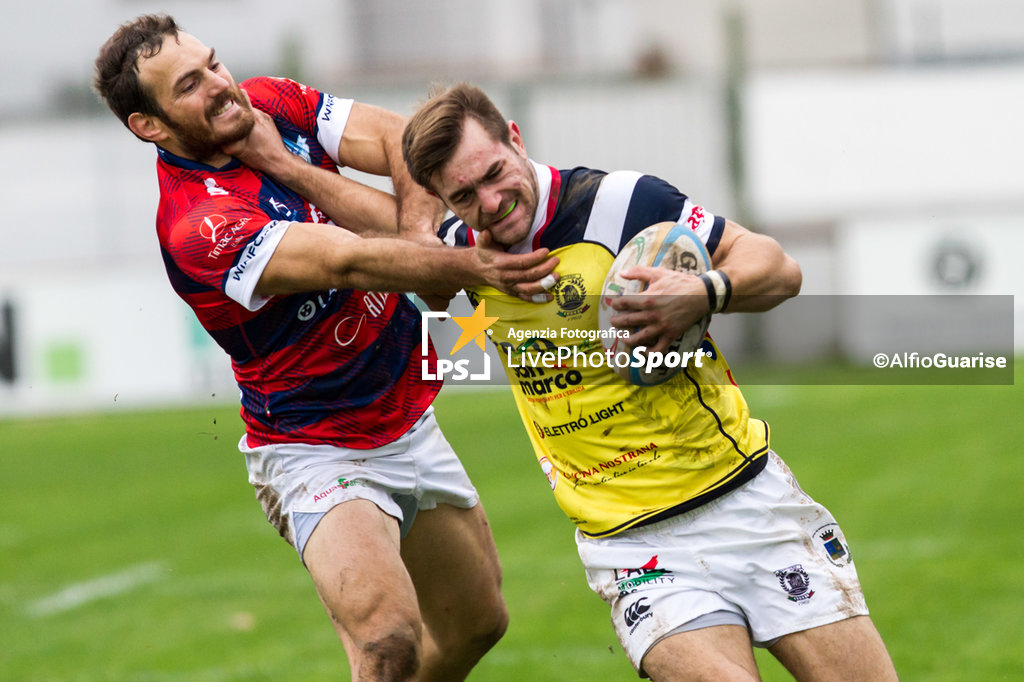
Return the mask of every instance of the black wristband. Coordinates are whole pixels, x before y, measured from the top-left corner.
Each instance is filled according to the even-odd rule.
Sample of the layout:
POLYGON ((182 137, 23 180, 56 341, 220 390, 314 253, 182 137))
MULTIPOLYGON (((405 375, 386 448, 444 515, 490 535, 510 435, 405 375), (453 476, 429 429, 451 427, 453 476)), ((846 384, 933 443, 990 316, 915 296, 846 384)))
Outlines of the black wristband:
POLYGON ((704 283, 707 291, 711 313, 723 312, 730 302, 732 291, 732 285, 727 275, 719 270, 711 270, 698 276, 704 283))
POLYGON ((727 275, 719 269, 717 272, 724 282, 725 288, 725 293, 719 309, 719 313, 725 311, 730 302, 732 294, 732 287, 731 282, 727 275))
POLYGON ((706 288, 709 304, 709 311, 713 313, 716 312, 717 306, 717 295, 714 283, 711 278, 707 273, 703 273, 698 276, 704 284, 706 288))

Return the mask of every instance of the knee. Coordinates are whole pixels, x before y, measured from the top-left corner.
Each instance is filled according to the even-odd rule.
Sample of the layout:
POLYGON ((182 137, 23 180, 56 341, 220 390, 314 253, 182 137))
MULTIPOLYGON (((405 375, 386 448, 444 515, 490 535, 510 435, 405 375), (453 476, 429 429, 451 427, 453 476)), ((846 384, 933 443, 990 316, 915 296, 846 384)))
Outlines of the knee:
POLYGON ((422 646, 420 638, 412 628, 406 628, 377 635, 362 643, 358 653, 358 672, 357 679, 392 680, 399 682, 416 679, 420 667, 422 655, 422 646))
POLYGON ((469 627, 464 645, 467 650, 478 656, 482 656, 488 651, 500 640, 507 630, 509 622, 509 615, 504 600, 500 600, 476 619, 469 627))
POLYGON ((507 630, 509 622, 509 616, 507 608, 502 599, 493 610, 489 621, 485 621, 481 636, 487 644, 487 649, 489 649, 501 639, 507 630))

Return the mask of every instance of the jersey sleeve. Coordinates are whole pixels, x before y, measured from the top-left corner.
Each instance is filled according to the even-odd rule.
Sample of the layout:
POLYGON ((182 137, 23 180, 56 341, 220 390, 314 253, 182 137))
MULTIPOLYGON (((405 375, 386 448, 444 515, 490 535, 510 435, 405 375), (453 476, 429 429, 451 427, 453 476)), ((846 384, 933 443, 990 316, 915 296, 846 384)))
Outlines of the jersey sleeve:
POLYGON ((437 235, 442 241, 449 246, 470 246, 474 243, 471 230, 463 221, 453 216, 448 216, 442 223, 438 230, 437 235))
POLYGON ((276 117, 282 117, 300 129, 315 137, 334 162, 339 165, 338 150, 355 100, 330 95, 289 79, 279 78, 254 78, 243 82, 242 86, 250 96, 254 105, 276 117))
POLYGON ((255 294, 255 288, 267 264, 291 223, 287 221, 275 220, 239 202, 204 202, 183 215, 169 230, 164 247, 178 269, 195 282, 219 289, 230 298, 252 312, 261 308, 270 298, 255 294))
POLYGON ((602 243, 614 253, 618 253, 625 244, 643 229, 656 223, 670 221, 686 225, 705 243, 710 254, 714 253, 725 225, 725 219, 711 213, 695 203, 671 184, 657 177, 632 171, 617 171, 608 174, 603 181, 595 199, 586 230, 585 240, 602 243))

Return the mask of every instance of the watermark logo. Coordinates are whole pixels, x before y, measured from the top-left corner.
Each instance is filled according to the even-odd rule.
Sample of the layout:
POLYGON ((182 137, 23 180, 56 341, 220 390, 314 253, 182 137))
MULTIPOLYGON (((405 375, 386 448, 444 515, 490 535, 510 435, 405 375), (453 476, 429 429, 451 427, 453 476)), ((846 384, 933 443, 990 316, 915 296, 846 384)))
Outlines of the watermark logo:
POLYGON ((422 311, 421 342, 421 375, 424 380, 436 380, 448 377, 457 381, 489 381, 491 377, 491 362, 484 343, 484 335, 490 333, 489 329, 500 318, 486 315, 486 300, 481 300, 471 316, 455 317, 444 311, 422 311), (429 337, 429 320, 443 320, 452 319, 462 330, 446 359, 438 356, 435 367, 431 367, 429 337), (470 360, 466 358, 456 360, 452 357, 469 343, 474 343, 479 347, 483 360, 483 369, 473 374, 470 360))
POLYGON ((876 369, 1006 369, 1009 365, 1007 356, 990 355, 984 352, 979 352, 975 354, 952 354, 940 353, 924 354, 916 352, 876 353, 871 360, 876 369))

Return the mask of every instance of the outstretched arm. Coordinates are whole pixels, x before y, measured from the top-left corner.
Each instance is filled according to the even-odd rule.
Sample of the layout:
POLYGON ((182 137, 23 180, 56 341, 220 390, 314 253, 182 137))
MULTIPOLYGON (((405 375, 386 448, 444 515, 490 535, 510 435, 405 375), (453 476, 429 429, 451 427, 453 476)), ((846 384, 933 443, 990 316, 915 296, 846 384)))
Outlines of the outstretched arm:
MULTIPOLYGON (((709 312, 710 301, 705 284, 698 276, 666 269, 638 266, 622 271, 622 277, 643 281, 648 286, 640 295, 619 297, 612 302, 612 307, 620 312, 610 320, 617 327, 625 329, 640 328, 628 339, 632 346, 646 345, 657 351, 665 351, 671 341, 709 312)), ((775 240, 765 235, 754 233, 727 219, 721 239, 712 259, 712 266, 727 276, 732 286, 732 296, 726 312, 761 312, 773 308, 786 299, 798 294, 802 283, 802 276, 799 266, 775 240)))
POLYGON ((487 285, 528 299, 545 291, 540 280, 552 272, 558 261, 544 249, 521 255, 501 253, 482 258, 479 249, 424 245, 412 240, 396 238, 364 238, 335 226, 307 223, 293 223, 288 228, 267 264, 255 289, 256 294, 264 296, 341 288, 399 292, 417 291, 431 294, 450 295, 467 286, 487 285))

